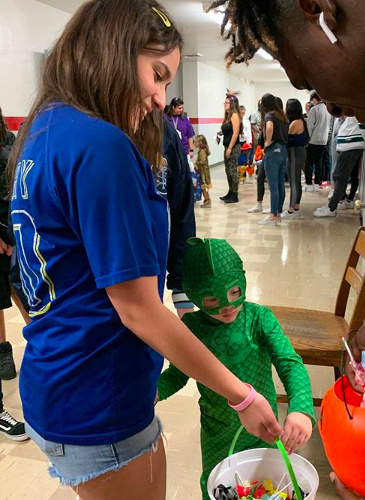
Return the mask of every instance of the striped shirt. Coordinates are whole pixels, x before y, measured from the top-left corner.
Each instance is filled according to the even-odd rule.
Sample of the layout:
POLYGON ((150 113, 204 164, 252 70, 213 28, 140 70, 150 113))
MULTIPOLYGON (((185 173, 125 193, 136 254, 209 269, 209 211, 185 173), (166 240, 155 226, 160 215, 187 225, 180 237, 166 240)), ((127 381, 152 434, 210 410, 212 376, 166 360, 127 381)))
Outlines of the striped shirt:
POLYGON ((337 138, 337 151, 340 152, 358 149, 365 149, 364 134, 365 130, 361 130, 360 125, 356 117, 347 117, 343 123, 338 133, 337 138))

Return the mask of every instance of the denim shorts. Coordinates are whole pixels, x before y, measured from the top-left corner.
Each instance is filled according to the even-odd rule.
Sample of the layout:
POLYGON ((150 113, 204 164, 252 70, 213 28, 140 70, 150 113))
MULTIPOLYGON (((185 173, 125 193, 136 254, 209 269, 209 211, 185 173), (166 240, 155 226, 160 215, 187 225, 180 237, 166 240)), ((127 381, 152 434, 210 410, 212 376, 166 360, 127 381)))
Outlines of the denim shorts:
POLYGON ((35 442, 48 458, 50 462, 49 472, 51 477, 58 478, 61 484, 74 487, 96 478, 101 475, 111 471, 117 471, 145 453, 156 451, 157 442, 162 434, 162 426, 160 420, 156 416, 149 426, 137 434, 131 437, 113 444, 84 446, 64 444, 44 440, 39 434, 26 423, 25 425, 28 436, 35 442))

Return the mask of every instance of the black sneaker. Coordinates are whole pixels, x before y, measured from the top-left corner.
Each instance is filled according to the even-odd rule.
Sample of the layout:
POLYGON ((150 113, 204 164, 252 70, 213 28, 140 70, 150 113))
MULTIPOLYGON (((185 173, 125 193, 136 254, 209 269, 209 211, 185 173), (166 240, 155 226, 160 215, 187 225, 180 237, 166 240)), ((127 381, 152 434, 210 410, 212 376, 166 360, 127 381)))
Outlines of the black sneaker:
POLYGON ((12 440, 19 441, 24 441, 29 439, 25 431, 24 423, 19 422, 12 417, 8 412, 4 410, 0 415, 0 433, 12 440))
POLYGON ((237 203, 239 202, 238 198, 238 194, 236 193, 232 193, 230 197, 224 200, 224 201, 226 204, 237 203))
POLYGON ((14 361, 13 356, 13 351, 10 342, 4 342, 0 344, 0 354, 1 376, 1 380, 10 380, 16 378, 16 370, 14 361))

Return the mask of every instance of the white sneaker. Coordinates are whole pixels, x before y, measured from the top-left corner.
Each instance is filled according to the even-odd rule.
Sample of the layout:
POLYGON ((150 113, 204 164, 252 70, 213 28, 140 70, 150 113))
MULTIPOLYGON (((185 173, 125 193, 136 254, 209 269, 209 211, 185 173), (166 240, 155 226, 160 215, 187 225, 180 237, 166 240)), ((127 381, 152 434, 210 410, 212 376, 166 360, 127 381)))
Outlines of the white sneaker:
POLYGON ((271 213, 271 209, 265 209, 261 212, 264 214, 270 214, 271 213))
POLYGON ((302 215, 301 214, 300 210, 295 210, 294 213, 294 218, 298 218, 302 215))
POLYGON ((248 213, 253 213, 262 212, 262 204, 257 203, 257 204, 248 210, 248 213))
POLYGON ((318 208, 316 209, 314 213, 313 212, 314 217, 335 217, 337 214, 337 210, 336 210, 332 212, 328 206, 324 206, 320 208, 318 208))
POLYGON ((266 217, 256 223, 259 225, 266 226, 277 226, 277 220, 273 220, 268 217, 266 217))
POLYGON ((314 186, 312 185, 305 185, 303 190, 306 192, 313 192, 314 190, 314 186))
POLYGON ((291 220, 295 218, 295 212, 291 213, 289 211, 285 211, 281 214, 281 218, 285 220, 291 220))
POLYGON ((331 190, 328 196, 328 200, 330 200, 332 197, 334 193, 334 190, 331 190))
POLYGON ((320 186, 318 184, 314 184, 314 191, 317 192, 320 190, 320 186))
POLYGON ((354 202, 352 201, 344 200, 338 204, 337 209, 339 210, 354 209, 354 202))

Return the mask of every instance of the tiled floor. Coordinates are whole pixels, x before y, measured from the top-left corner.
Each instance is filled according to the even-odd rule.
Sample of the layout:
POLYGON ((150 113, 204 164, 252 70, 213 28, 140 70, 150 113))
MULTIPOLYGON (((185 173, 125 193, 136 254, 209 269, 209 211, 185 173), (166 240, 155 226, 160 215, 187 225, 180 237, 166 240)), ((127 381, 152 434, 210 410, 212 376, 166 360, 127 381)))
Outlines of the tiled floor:
MULTIPOLYGON (((315 208, 326 203, 328 191, 304 194, 302 208, 303 215, 300 219, 283 223, 276 227, 265 228, 256 224, 261 214, 248 214, 247 210, 256 202, 256 188, 253 180, 248 180, 240 189, 241 203, 227 206, 217 198, 226 192, 226 183, 223 169, 219 167, 211 170, 214 188, 211 192, 213 208, 205 210, 196 207, 198 235, 202 237, 225 237, 237 250, 243 259, 248 281, 248 300, 269 305, 288 305, 326 310, 333 309, 338 287, 349 251, 359 225, 359 217, 352 211, 345 211, 336 218, 324 219, 314 219, 311 214, 315 208)), ((199 482, 200 468, 198 396, 194 382, 190 381, 186 388, 168 401, 158 404, 157 410, 164 423, 167 440, 168 470, 168 500, 200 500, 199 482)), ((47 460, 32 442, 16 444, 0 436, 0 500, 75 500, 75 494, 68 489, 59 487, 57 481, 47 477, 47 460)), ((328 476, 329 468, 317 430, 313 438, 300 452, 316 466, 320 476, 321 482, 317 500, 325 500, 334 497, 328 476)), ((25 343, 21 335, 22 319, 14 307, 6 313, 8 338, 14 346, 16 362, 20 364, 25 343)), ((309 368, 313 386, 315 396, 322 396, 333 382, 332 370, 318 367, 309 368)), ((19 381, 15 380, 3 383, 6 407, 16 417, 21 418, 21 405, 17 388, 19 381)), ((281 419, 285 414, 285 406, 280 407, 281 419)), ((171 308, 171 299, 167 294, 166 303, 171 308)), ((268 207, 268 194, 264 206, 268 207)))

